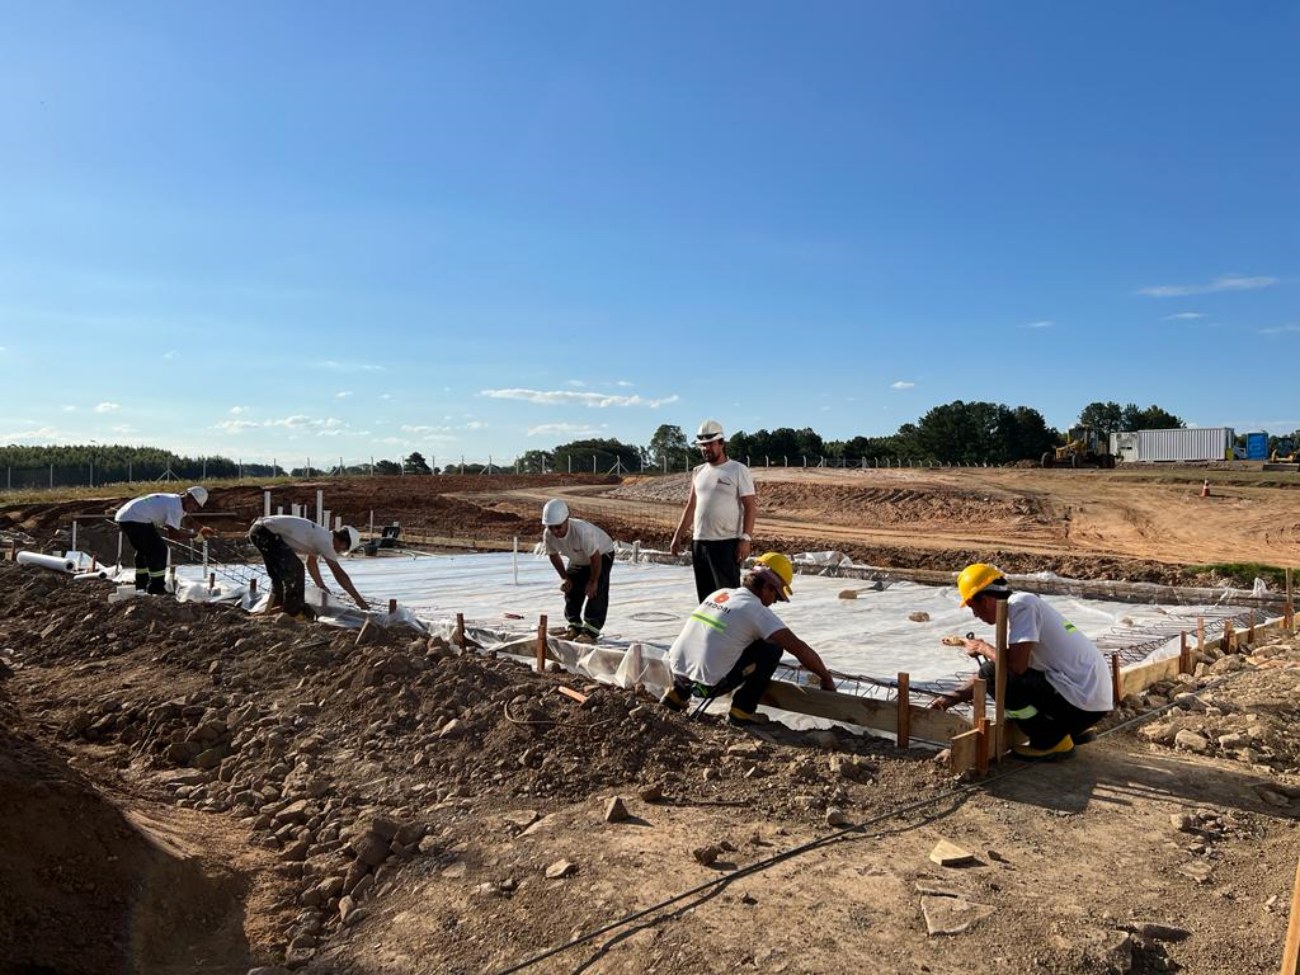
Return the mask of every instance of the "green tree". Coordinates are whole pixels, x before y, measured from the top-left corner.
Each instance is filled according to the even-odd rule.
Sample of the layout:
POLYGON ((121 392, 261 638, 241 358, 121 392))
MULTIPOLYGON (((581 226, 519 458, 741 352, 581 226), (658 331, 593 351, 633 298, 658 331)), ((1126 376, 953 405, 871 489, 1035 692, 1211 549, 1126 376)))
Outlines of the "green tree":
POLYGON ((618 439, 588 439, 557 446, 554 451, 554 469, 558 471, 593 472, 603 473, 621 466, 622 470, 636 472, 642 468, 642 456, 638 447, 621 443, 618 439))
POLYGON ((407 473, 418 474, 432 474, 432 471, 427 462, 420 452, 414 451, 405 459, 404 464, 407 473))
POLYGON ((1105 435, 1123 430, 1123 411, 1119 404, 1112 402, 1093 402, 1084 407, 1078 418, 1078 425, 1095 428, 1105 435))
POLYGON ((545 450, 531 450, 526 452, 516 460, 515 465, 520 473, 536 473, 541 474, 554 470, 555 466, 553 453, 545 450))
POLYGON ((400 464, 394 461, 386 459, 382 459, 375 463, 374 469, 376 474, 386 476, 399 475, 403 472, 400 464))
POLYGON ((1123 408, 1122 430, 1127 431, 1183 428, 1187 425, 1182 419, 1154 404, 1141 410, 1136 404, 1130 403, 1123 408))
POLYGON ((693 459, 690 445, 679 425, 663 424, 656 429, 650 440, 647 450, 647 459, 650 465, 661 470, 674 471, 683 471, 693 459))

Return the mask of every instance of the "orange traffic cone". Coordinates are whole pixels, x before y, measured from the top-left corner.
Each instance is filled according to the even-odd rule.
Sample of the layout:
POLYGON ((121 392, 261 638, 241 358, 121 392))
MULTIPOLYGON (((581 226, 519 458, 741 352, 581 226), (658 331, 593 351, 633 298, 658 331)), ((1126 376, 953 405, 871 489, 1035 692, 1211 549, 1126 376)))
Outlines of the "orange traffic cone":
POLYGON ((1203 498, 1207 498, 1211 496, 1211 493, 1208 478, 1206 478, 1203 483, 1200 496, 1203 498))

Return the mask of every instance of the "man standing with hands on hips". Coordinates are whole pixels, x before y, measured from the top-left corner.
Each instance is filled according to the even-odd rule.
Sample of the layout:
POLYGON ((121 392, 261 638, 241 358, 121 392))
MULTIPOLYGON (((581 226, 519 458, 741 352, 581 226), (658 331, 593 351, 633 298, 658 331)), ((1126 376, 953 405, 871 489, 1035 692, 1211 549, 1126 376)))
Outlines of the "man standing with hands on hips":
POLYGON ((687 524, 692 524, 692 559, 698 598, 702 602, 715 591, 740 586, 740 567, 750 553, 757 506, 754 482, 748 466, 727 457, 723 429, 718 421, 710 419, 700 423, 695 442, 705 462, 693 470, 689 496, 670 546, 672 554, 679 554, 687 524))

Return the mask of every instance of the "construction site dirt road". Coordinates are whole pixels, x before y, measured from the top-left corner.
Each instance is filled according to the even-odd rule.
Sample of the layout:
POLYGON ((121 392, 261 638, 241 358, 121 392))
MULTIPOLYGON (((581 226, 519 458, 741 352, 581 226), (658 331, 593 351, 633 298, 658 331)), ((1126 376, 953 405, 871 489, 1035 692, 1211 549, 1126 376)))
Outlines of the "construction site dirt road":
MULTIPOLYGON (((254 620, 236 609, 147 599, 107 604, 108 585, 0 562, 0 973, 222 973, 274 966, 310 973, 652 972, 1113 973, 1269 974, 1278 971, 1300 843, 1300 652, 1293 637, 1267 637, 1192 681, 1168 682, 1124 703, 1100 738, 1067 763, 1029 767, 1008 761, 985 783, 955 783, 931 750, 840 730, 741 732, 707 717, 691 721, 633 693, 450 648, 405 630, 346 631, 254 620), (943 866, 930 856, 942 840, 966 854, 943 866)), ((1204 562, 1289 562, 1298 522, 1290 484, 1253 473, 1211 471, 1211 497, 1201 498, 1202 473, 983 470, 759 472, 759 545, 792 549, 852 548, 863 561, 953 570, 971 557, 996 558, 1011 572, 1077 566, 1076 575, 1179 581, 1204 562)), ((682 476, 620 483, 594 478, 378 478, 275 487, 275 504, 313 504, 322 489, 329 508, 359 526, 390 523, 462 544, 536 537, 540 500, 559 492, 621 539, 666 544, 686 493, 682 476)), ((28 502, 0 513, 0 527, 50 546, 74 514, 100 515, 120 497, 28 502)), ((261 487, 214 488, 211 505, 236 533, 263 508, 261 487)))

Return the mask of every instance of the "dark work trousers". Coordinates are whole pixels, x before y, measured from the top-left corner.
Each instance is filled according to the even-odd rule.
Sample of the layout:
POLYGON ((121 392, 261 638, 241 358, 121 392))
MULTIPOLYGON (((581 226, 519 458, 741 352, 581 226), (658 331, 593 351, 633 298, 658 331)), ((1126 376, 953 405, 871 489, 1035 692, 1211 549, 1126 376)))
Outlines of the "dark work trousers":
POLYGON ((123 522, 118 525, 135 551, 135 589, 157 595, 166 593, 166 571, 168 559, 168 550, 165 542, 155 525, 151 523, 123 522))
POLYGON ((573 565, 571 561, 564 574, 571 587, 565 596, 565 619, 570 627, 584 630, 594 636, 599 636, 607 617, 609 598, 610 572, 614 561, 612 553, 601 555, 601 571, 596 593, 590 600, 586 599, 586 590, 591 574, 591 565, 573 565))
POLYGON ((292 616, 297 615, 304 610, 305 571, 302 561, 284 540, 263 525, 255 525, 247 536, 263 557, 271 583, 270 605, 280 607, 283 612, 292 616))
MULTIPOLYGON (((1029 737, 1031 747, 1038 749, 1049 749, 1056 745, 1067 735, 1077 735, 1105 717, 1109 712, 1090 712, 1079 709, 1063 698, 1050 683, 1042 671, 1029 669, 1020 675, 1008 675, 1005 706, 1008 719, 1015 720, 1020 729, 1029 737)), ((980 665, 979 674, 986 682, 990 690, 996 686, 996 667, 992 661, 986 660, 980 665)))
POLYGON ((701 603, 710 595, 719 589, 740 587, 740 566, 737 560, 739 539, 734 539, 692 542, 692 559, 698 599, 701 603))
POLYGON ((782 656, 782 649, 774 644, 759 640, 752 643, 744 649, 733 668, 712 689, 712 696, 720 696, 735 690, 732 699, 733 706, 747 713, 752 713, 757 709, 759 700, 769 684, 782 656))

